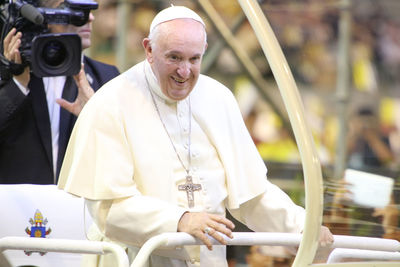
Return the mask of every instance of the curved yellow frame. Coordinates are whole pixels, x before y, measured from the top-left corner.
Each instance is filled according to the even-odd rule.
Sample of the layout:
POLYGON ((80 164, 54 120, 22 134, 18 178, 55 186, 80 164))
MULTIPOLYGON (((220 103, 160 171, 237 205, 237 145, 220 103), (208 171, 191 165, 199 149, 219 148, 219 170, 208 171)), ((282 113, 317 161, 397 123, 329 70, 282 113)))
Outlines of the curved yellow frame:
POLYGON ((323 203, 323 192, 321 167, 313 139, 310 131, 305 120, 304 109, 295 81, 279 44, 269 24, 256 0, 237 0, 254 30, 268 61, 277 83, 290 120, 299 150, 301 158, 305 183, 306 199, 305 203, 306 207, 306 213, 305 226, 303 235, 297 255, 292 266, 298 266, 303 267, 311 264, 315 256, 318 244, 319 230, 322 223, 323 203))

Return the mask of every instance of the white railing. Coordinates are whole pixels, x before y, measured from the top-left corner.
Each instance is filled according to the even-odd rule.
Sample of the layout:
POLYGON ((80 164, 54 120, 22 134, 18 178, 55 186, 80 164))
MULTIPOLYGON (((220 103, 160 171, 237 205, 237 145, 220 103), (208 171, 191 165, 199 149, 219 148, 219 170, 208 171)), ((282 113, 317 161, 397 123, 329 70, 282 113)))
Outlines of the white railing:
POLYGON ((336 248, 330 254, 328 258, 327 263, 334 263, 341 262, 345 260, 354 259, 372 260, 376 260, 383 261, 381 260, 390 261, 400 261, 400 252, 375 251, 373 250, 354 249, 336 248))
MULTIPOLYGON (((376 238, 335 235, 333 244, 328 247, 334 249, 341 248, 346 250, 340 250, 333 255, 330 263, 337 259, 348 258, 382 259, 386 255, 390 255, 391 259, 399 259, 400 242, 396 240, 376 238), (375 253, 367 255, 369 251, 373 251, 375 253), (366 253, 360 253, 363 249, 366 253), (350 254, 353 250, 355 255, 350 254), (346 253, 344 258, 342 253, 346 253), (371 256, 376 256, 375 258, 371 256)), ((140 267, 145 265, 152 252, 158 248, 173 248, 188 245, 202 245, 201 241, 186 233, 165 233, 149 239, 141 248, 130 267, 140 267)), ((225 238, 228 245, 240 245, 244 246, 259 245, 281 246, 298 247, 302 238, 302 234, 278 233, 262 233, 244 232, 246 233, 233 232, 234 239, 225 238)), ((222 245, 211 237, 212 245, 222 245)))
POLYGON ((118 245, 106 242, 81 240, 61 239, 40 238, 22 237, 4 237, 0 239, 0 253, 6 250, 20 250, 38 252, 54 252, 67 253, 90 254, 95 254, 102 255, 107 253, 111 253, 115 255, 116 260, 115 267, 129 267, 129 260, 124 250, 118 245))
MULTIPOLYGON (((106 242, 81 240, 59 239, 20 237, 4 237, 0 239, 0 253, 6 250, 20 250, 36 252, 50 252, 92 254, 102 255, 108 253, 114 254, 116 259, 115 267, 128 267, 129 265, 128 258, 124 250, 119 246, 115 244, 106 242)), ((362 237, 335 235, 333 243, 328 248, 333 249, 328 258, 327 265, 331 265, 349 259, 357 259, 376 260, 397 261, 397 263, 388 262, 370 266, 395 266, 399 264, 400 258, 400 242, 396 240, 366 237, 362 237)), ((130 267, 140 267, 146 264, 152 252, 157 249, 174 248, 189 245, 202 245, 201 241, 186 233, 164 233, 148 240, 142 247, 132 263, 130 267)), ((302 234, 278 233, 272 233, 234 232, 233 239, 225 238, 227 244, 232 246, 239 245, 243 246, 262 245, 277 246, 298 247, 302 238, 302 234)), ((210 237, 213 245, 222 245, 217 241, 210 237)))

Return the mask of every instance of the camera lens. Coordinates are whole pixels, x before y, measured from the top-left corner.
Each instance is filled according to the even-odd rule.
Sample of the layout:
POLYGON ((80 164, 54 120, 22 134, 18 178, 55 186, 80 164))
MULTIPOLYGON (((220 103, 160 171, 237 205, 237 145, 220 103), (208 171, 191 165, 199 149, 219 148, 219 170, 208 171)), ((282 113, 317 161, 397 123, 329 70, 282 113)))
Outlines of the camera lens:
POLYGON ((81 68, 82 52, 81 40, 78 34, 66 33, 61 34, 42 34, 34 37, 32 42, 31 57, 31 67, 34 74, 38 77, 65 76, 69 76, 77 74, 81 68))
POLYGON ((56 67, 62 64, 63 63, 67 56, 67 51, 63 43, 60 42, 56 40, 52 40, 47 43, 46 44, 43 48, 42 54, 42 58, 46 64, 50 65, 48 66, 56 67))

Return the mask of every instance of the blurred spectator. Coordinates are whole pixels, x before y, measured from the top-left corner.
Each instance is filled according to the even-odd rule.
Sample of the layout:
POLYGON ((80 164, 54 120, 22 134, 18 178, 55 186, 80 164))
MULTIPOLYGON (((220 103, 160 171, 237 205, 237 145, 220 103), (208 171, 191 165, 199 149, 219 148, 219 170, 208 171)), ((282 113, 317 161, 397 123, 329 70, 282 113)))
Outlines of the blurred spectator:
POLYGON ((373 63, 371 46, 370 46, 363 42, 355 42, 352 47, 352 55, 353 59, 352 70, 354 87, 361 91, 372 92, 376 92, 378 83, 377 80, 375 64, 373 63))
POLYGON ((351 168, 368 171, 377 168, 386 166, 393 161, 394 157, 390 146, 389 139, 380 129, 380 123, 374 111, 369 107, 362 107, 350 121, 349 128, 348 144, 349 166, 351 168))
POLYGON ((378 50, 379 56, 381 60, 380 65, 382 69, 381 73, 383 77, 389 82, 395 82, 396 86, 400 86, 400 81, 399 77, 400 69, 400 28, 398 23, 388 20, 389 21, 384 21, 380 31, 378 42, 378 50))
POLYGON ((384 230, 384 232, 383 237, 386 238, 398 240, 400 241, 400 239, 399 220, 400 211, 395 203, 394 196, 392 195, 390 203, 385 207, 381 209, 375 209, 372 215, 372 216, 377 217, 381 217, 382 219, 382 226, 384 230))

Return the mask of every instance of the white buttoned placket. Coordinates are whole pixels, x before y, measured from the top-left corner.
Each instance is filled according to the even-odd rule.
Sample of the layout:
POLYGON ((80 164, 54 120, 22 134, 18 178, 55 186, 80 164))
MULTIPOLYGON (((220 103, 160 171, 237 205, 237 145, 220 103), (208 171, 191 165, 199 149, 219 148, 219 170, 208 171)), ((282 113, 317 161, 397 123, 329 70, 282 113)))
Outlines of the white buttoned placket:
MULTIPOLYGON (((190 172, 193 177, 193 183, 202 185, 202 190, 194 192, 195 206, 190 211, 202 211, 223 214, 225 209, 222 201, 227 195, 225 183, 225 175, 224 170, 217 153, 214 147, 196 121, 192 117, 191 142, 191 157, 190 172)), ((187 154, 188 153, 189 121, 188 122, 189 102, 187 99, 173 103, 167 103, 158 97, 155 98, 158 103, 160 111, 163 115, 163 119, 166 126, 180 156, 185 166, 189 166, 187 154)), ((178 160, 173 160, 173 170, 176 186, 185 182, 185 177, 186 173, 182 166, 178 160)), ((186 192, 177 190, 179 205, 187 207, 187 199, 186 192)))

